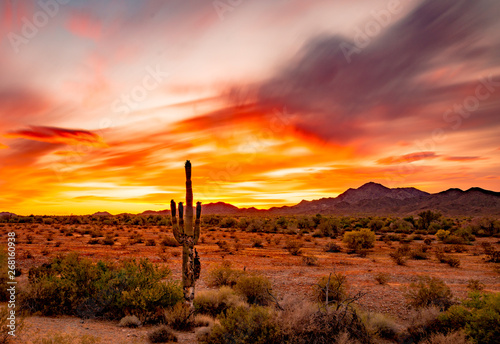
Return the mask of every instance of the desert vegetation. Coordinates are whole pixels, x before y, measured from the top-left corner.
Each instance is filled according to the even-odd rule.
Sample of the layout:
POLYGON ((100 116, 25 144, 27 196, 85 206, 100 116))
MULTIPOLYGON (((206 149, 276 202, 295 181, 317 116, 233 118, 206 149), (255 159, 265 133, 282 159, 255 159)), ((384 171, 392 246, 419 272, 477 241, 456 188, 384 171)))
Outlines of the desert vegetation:
POLYGON ((491 329, 500 329, 499 292, 500 221, 492 218, 448 218, 436 212, 405 217, 343 217, 322 215, 261 217, 209 215, 201 216, 200 237, 197 246, 202 267, 192 308, 185 307, 182 286, 182 248, 172 234, 172 219, 170 215, 64 216, 13 216, 0 218, 0 231, 17 233, 19 275, 18 308, 23 311, 24 326, 20 333, 33 342, 105 342, 105 334, 81 332, 67 339, 55 326, 45 333, 33 333, 36 324, 44 319, 67 322, 74 318, 132 336, 136 343, 169 341, 211 343, 322 343, 333 338, 340 343, 435 342, 494 343, 499 334, 491 329))

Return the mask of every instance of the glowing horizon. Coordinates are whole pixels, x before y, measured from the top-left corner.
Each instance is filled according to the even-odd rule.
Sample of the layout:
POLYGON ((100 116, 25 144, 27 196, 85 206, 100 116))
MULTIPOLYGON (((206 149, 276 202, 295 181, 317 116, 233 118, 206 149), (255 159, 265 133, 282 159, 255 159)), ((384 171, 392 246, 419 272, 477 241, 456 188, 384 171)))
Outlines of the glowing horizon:
POLYGON ((224 2, 188 1, 80 1, 44 0, 38 1, 7 1, 0 4, 2 40, 0 46, 0 210, 22 215, 118 213, 168 209, 170 200, 184 200, 184 160, 192 160, 194 199, 206 203, 222 201, 241 207, 266 208, 333 196, 371 181, 390 187, 414 187, 433 194, 454 187, 466 190, 474 186, 500 192, 500 56, 499 3, 492 0, 469 2, 444 1, 366 0, 329 2, 292 0, 224 2))

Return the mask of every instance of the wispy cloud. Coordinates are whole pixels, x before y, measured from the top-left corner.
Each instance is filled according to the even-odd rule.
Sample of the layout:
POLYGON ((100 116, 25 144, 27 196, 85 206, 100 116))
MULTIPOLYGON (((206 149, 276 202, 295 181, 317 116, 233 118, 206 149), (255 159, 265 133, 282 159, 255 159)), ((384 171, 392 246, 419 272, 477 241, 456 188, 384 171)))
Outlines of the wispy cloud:
POLYGON ((26 129, 9 132, 3 136, 10 138, 20 138, 37 141, 59 144, 75 145, 80 144, 98 147, 106 147, 106 145, 100 136, 92 132, 84 130, 77 130, 51 127, 35 126, 31 126, 30 129, 26 129))

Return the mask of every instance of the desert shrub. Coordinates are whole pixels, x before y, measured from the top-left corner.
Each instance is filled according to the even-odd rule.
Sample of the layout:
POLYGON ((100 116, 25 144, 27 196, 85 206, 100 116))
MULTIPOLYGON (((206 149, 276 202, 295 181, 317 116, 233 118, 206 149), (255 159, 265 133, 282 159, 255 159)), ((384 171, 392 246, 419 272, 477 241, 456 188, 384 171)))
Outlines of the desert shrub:
POLYGON ((426 252, 426 248, 424 247, 419 247, 410 251, 409 256, 411 259, 418 260, 425 260, 429 258, 427 253, 426 252))
POLYGON ((366 249, 372 248, 376 239, 375 233, 370 230, 366 228, 361 228, 363 229, 348 232, 344 233, 343 241, 347 244, 348 249, 353 250, 351 251, 357 252, 366 249))
POLYGON ((421 276, 418 282, 411 284, 405 295, 408 300, 409 305, 415 308, 423 308, 433 306, 439 307, 441 309, 448 309, 452 304, 452 294, 450 288, 441 280, 435 277, 421 276))
POLYGON ((174 306, 182 297, 182 291, 178 284, 172 281, 170 270, 153 264, 148 259, 143 259, 138 262, 134 260, 128 260, 118 264, 107 263, 101 261, 96 264, 75 254, 64 256, 58 256, 50 262, 29 270, 29 283, 26 291, 19 294, 21 308, 30 312, 39 312, 43 315, 56 315, 60 314, 75 315, 82 317, 101 317, 113 319, 121 318, 127 314, 135 314, 140 317, 142 321, 155 321, 159 309, 174 306))
POLYGON ((455 235, 452 234, 447 236, 443 239, 443 243, 446 244, 459 245, 463 245, 467 243, 467 242, 463 237, 455 235))
POLYGON ((104 245, 108 245, 111 246, 115 244, 114 239, 111 235, 106 235, 106 237, 102 240, 102 244, 104 245))
POLYGON ((319 261, 317 257, 313 255, 306 255, 302 257, 303 264, 307 266, 317 266, 319 265, 319 261))
POLYGON ((188 305, 181 301, 176 304, 173 308, 169 309, 164 312, 164 318, 165 324, 175 330, 180 331, 188 331, 194 328, 195 325, 194 320, 194 314, 188 305))
POLYGON ((464 300, 461 305, 456 305, 449 308, 446 312, 441 314, 438 319, 440 321, 441 331, 448 331, 463 328, 470 339, 474 342, 480 344, 491 344, 498 343, 498 338, 500 338, 500 294, 488 294, 476 292, 471 292, 468 299, 464 300))
POLYGON ((436 258, 442 263, 448 264, 451 267, 459 267, 460 265, 460 260, 457 258, 449 255, 445 255, 443 250, 436 250, 435 253, 436 258))
POLYGON ((482 291, 485 287, 485 285, 480 281, 476 279, 469 279, 468 282, 467 288, 471 290, 472 291, 482 291))
POLYGON ((194 300, 194 304, 196 312, 202 314, 206 314, 215 317, 221 314, 226 312, 229 308, 233 307, 237 307, 243 305, 244 301, 240 295, 236 294, 232 288, 224 286, 217 290, 203 291, 197 293, 194 300))
POLYGON ((389 281, 390 277, 390 275, 386 273, 377 273, 374 278, 379 284, 384 285, 389 281))
POLYGON ((360 343, 366 344, 371 342, 369 334, 361 319, 353 309, 349 307, 336 307, 318 308, 317 305, 306 303, 285 305, 284 309, 279 315, 278 319, 281 330, 281 343, 308 344, 339 343, 349 344, 360 343))
POLYGON ((346 298, 348 289, 347 280, 346 276, 340 273, 335 273, 328 276, 324 276, 319 279, 316 285, 313 286, 313 296, 314 300, 321 303, 325 303, 327 299, 327 292, 328 294, 328 302, 340 302, 346 298))
POLYGON ((99 338, 91 335, 84 335, 80 336, 72 334, 57 332, 50 332, 42 336, 36 337, 33 341, 34 344, 95 344, 100 343, 99 338))
POLYGON ((396 339, 400 331, 400 327, 394 320, 383 314, 379 313, 365 313, 360 317, 365 325, 368 332, 369 333, 378 337, 391 340, 396 339))
POLYGON ((441 229, 437 231, 436 236, 440 241, 444 241, 450 234, 450 231, 441 229))
POLYGON ((222 228, 233 228, 237 226, 238 225, 238 221, 235 218, 231 217, 224 217, 219 223, 219 227, 222 228))
POLYGON ((424 242, 426 245, 431 245, 432 241, 432 239, 430 238, 426 238, 425 237, 424 242))
POLYGON ((286 243, 285 248, 291 255, 295 255, 296 256, 301 254, 302 252, 303 243, 301 241, 297 240, 288 240, 286 243))
POLYGON ((225 240, 220 240, 216 242, 216 244, 219 248, 221 251, 229 253, 231 252, 231 247, 227 241, 225 240))
POLYGON ((244 271, 240 270, 232 269, 231 266, 231 262, 225 261, 222 265, 218 265, 211 269, 208 273, 207 284, 211 287, 233 286, 236 285, 237 281, 240 276, 244 274, 244 271))
POLYGON ((156 246, 156 242, 155 239, 148 239, 145 244, 145 246, 156 246))
POLYGON ((128 315, 130 316, 126 316, 121 319, 118 325, 120 327, 124 327, 135 328, 141 326, 141 321, 134 315, 128 315))
POLYGON ((428 339, 421 344, 474 344, 468 340, 467 339, 465 333, 462 331, 454 331, 456 332, 452 332, 445 334, 441 333, 437 333, 430 335, 428 339))
POLYGON ((277 318, 273 311, 268 308, 259 306, 255 306, 247 307, 242 306, 229 309, 226 314, 219 317, 220 324, 215 324, 209 334, 200 339, 202 343, 211 344, 231 344, 235 343, 244 344, 268 344, 281 343, 280 338, 280 329, 276 319, 277 318))
POLYGON ((337 244, 334 242, 328 242, 324 248, 325 252, 341 252, 342 250, 341 246, 337 244))
POLYGON ((406 257, 400 250, 396 250, 396 251, 390 253, 389 255, 392 260, 398 265, 405 266, 406 264, 406 257))
POLYGON ((408 343, 418 343, 427 338, 431 335, 436 332, 439 327, 438 322, 438 318, 440 314, 439 308, 435 307, 425 307, 427 308, 422 308, 412 311, 409 316, 410 322, 406 330, 406 336, 403 337, 401 342, 408 343))
POLYGON ((322 237, 329 237, 333 238, 334 237, 338 234, 340 227, 340 225, 337 219, 333 219, 321 218, 320 222, 317 227, 316 231, 314 232, 313 236, 322 237))
POLYGON ((251 238, 251 246, 255 248, 262 248, 264 247, 262 239, 257 237, 258 238, 251 238))
POLYGON ((428 210, 426 211, 421 212, 417 215, 420 217, 418 221, 418 225, 419 229, 427 229, 431 226, 432 222, 437 220, 441 217, 441 213, 430 211, 432 210, 428 210))
POLYGON ((484 252, 484 253, 487 257, 487 261, 489 262, 500 263, 500 251, 495 249, 490 243, 483 243, 482 245, 484 252))
POLYGON ((161 247, 162 246, 169 247, 175 247, 179 246, 179 244, 175 238, 169 236, 165 236, 160 242, 161 247))
POLYGON ((467 252, 467 248, 463 245, 459 244, 455 245, 453 245, 453 249, 456 253, 460 253, 467 252))
POLYGON ((393 231, 397 233, 410 233, 413 231, 414 227, 411 223, 400 219, 393 222, 389 225, 389 228, 393 231))
POLYGON ((449 256, 445 258, 445 261, 450 267, 457 268, 460 266, 460 260, 458 258, 451 256, 449 256))
POLYGON ((235 286, 235 291, 239 294, 250 304, 254 304, 263 306, 268 304, 270 300, 270 292, 272 288, 271 283, 267 277, 259 275, 254 275, 246 274, 239 277, 235 286))
POLYGON ((148 333, 148 340, 152 343, 159 343, 176 342, 178 341, 177 337, 169 327, 165 326, 162 326, 155 329, 148 333))

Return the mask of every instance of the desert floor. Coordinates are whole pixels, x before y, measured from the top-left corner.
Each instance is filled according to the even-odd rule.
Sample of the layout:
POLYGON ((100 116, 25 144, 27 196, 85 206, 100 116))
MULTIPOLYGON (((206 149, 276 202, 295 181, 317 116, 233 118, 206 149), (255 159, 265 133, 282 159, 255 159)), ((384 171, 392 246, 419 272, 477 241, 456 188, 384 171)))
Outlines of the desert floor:
MULTIPOLYGON (((202 228, 202 238, 197 246, 202 266, 201 278, 197 283, 197 290, 209 289, 206 283, 208 273, 212 267, 225 261, 230 261, 233 267, 263 274, 273 282, 273 292, 279 301, 286 297, 301 299, 310 298, 312 287, 320 277, 333 272, 346 274, 351 293, 362 291, 367 293, 358 303, 366 310, 389 314, 402 324, 408 320, 410 312, 406 305, 404 290, 411 283, 416 281, 421 274, 442 278, 457 298, 466 297, 468 280, 475 279, 483 283, 486 291, 500 292, 500 275, 493 270, 494 263, 487 263, 480 243, 487 242, 499 247, 499 241, 495 238, 479 238, 471 245, 465 245, 466 252, 450 254, 460 259, 460 267, 454 268, 439 262, 433 254, 437 247, 445 247, 432 236, 425 236, 433 239, 428 260, 408 260, 406 266, 395 265, 389 254, 402 244, 398 242, 387 242, 377 241, 366 257, 360 257, 355 254, 348 254, 340 239, 314 238, 309 233, 299 237, 294 235, 242 232, 238 230, 214 228, 202 228), (293 256, 284 248, 288 239, 299 239, 304 245, 301 256, 293 256), (330 240, 344 247, 341 253, 328 253, 323 249, 330 240), (303 256, 313 255, 318 258, 318 266, 304 265, 303 256), (387 274, 389 278, 388 284, 380 285, 374 277, 381 273, 387 274), (227 241, 230 250, 221 250, 217 241, 227 241), (251 247, 256 238, 262 239, 263 248, 251 247)), ((181 260, 181 247, 165 247, 160 245, 161 237, 171 236, 171 229, 167 227, 109 226, 103 228, 103 233, 114 233, 115 245, 89 244, 91 234, 82 234, 84 229, 91 229, 90 225, 62 225, 56 226, 25 224, 4 224, 2 245, 6 245, 7 231, 15 231, 18 240, 17 251, 17 264, 23 273, 17 280, 21 286, 27 283, 27 273, 30 267, 46 262, 58 254, 77 252, 82 256, 94 260, 116 261, 121 259, 146 257, 159 264, 166 264, 172 271, 174 279, 180 280, 181 260), (132 243, 130 238, 134 233, 143 235, 144 243, 132 243), (156 246, 145 246, 148 239, 155 239, 156 246), (27 243, 29 234, 33 243, 27 243)), ((147 343, 146 334, 152 327, 145 326, 137 329, 124 329, 117 326, 117 321, 83 320, 72 317, 50 317, 30 316, 25 319, 25 326, 17 340, 21 343, 32 343, 34 339, 50 332, 59 331, 76 334, 90 334, 100 338, 102 343, 147 343)), ((194 333, 179 333, 179 343, 196 343, 194 333)), ((410 242, 410 248, 422 245, 424 241, 419 240, 410 242)))

